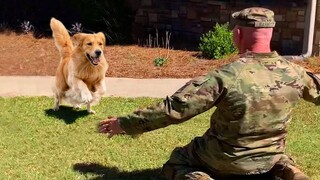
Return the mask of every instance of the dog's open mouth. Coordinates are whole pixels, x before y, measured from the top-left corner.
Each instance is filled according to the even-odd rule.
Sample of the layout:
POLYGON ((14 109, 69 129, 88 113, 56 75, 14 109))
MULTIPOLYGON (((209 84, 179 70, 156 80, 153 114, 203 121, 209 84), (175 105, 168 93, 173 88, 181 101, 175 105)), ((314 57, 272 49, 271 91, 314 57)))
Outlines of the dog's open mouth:
POLYGON ((90 56, 88 53, 86 54, 88 59, 89 59, 90 63, 96 66, 96 64, 97 66, 100 61, 99 57, 94 57, 90 56))

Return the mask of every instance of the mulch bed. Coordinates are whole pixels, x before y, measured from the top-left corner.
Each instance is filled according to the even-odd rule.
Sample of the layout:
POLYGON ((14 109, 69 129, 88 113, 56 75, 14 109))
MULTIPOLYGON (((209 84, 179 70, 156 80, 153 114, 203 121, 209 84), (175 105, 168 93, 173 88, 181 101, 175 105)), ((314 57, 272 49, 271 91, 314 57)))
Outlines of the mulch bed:
MULTIPOLYGON (((234 60, 236 56, 223 60, 210 60, 201 57, 199 51, 187 51, 159 48, 150 48, 133 45, 125 46, 115 46, 106 46, 105 51, 105 55, 109 64, 109 68, 106 77, 113 77, 138 78, 190 78, 204 74, 211 69, 219 67, 234 60), (164 66, 158 67, 155 64, 154 60, 160 57, 165 57, 168 59, 164 66)), ((59 53, 55 46, 52 38, 47 38, 37 39, 31 35, 20 35, 8 32, 0 34, 0 75, 3 76, 23 75, 30 76, 54 76, 57 67, 59 63, 59 53)), ((320 73, 320 68, 319 57, 313 57, 310 61, 296 62, 299 64, 310 69, 316 73, 320 73)))

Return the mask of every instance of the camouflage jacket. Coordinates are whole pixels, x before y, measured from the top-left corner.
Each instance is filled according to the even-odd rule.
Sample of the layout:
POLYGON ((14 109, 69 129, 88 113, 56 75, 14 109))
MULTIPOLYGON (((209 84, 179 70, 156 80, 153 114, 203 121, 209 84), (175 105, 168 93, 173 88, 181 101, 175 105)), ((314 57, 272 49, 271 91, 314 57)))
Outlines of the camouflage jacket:
POLYGON ((211 117, 210 129, 201 137, 195 138, 192 143, 192 153, 205 167, 224 172, 234 174, 255 174, 269 171, 285 150, 286 127, 291 118, 292 107, 302 98, 316 104, 320 103, 319 85, 313 75, 306 72, 304 68, 286 60, 274 52, 257 54, 249 52, 238 60, 208 73, 207 75, 195 78, 190 81, 171 96, 166 98, 163 102, 151 107, 139 110, 125 117, 119 117, 121 127, 129 134, 136 134, 183 122, 215 106, 215 110, 211 117))

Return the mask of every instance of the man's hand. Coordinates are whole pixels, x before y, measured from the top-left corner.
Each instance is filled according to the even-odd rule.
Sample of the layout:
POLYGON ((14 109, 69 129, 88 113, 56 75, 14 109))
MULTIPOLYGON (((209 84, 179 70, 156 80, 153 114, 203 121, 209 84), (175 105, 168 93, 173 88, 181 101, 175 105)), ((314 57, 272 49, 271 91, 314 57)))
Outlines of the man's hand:
POLYGON ((100 133, 104 133, 108 134, 108 138, 110 138, 114 136, 114 135, 121 134, 125 133, 123 129, 120 127, 119 120, 115 117, 109 117, 105 120, 100 122, 98 126, 98 130, 100 133))

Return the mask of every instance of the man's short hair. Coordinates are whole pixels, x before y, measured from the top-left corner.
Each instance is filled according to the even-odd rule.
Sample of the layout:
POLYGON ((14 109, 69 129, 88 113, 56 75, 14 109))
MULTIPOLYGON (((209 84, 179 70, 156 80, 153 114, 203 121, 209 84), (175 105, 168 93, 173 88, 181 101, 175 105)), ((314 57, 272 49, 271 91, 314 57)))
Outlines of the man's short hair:
POLYGON ((232 18, 234 19, 236 25, 248 27, 263 28, 271 28, 275 27, 276 21, 275 23, 274 17, 274 13, 272 10, 260 7, 250 7, 252 8, 247 8, 240 11, 236 12, 232 14, 232 18))

